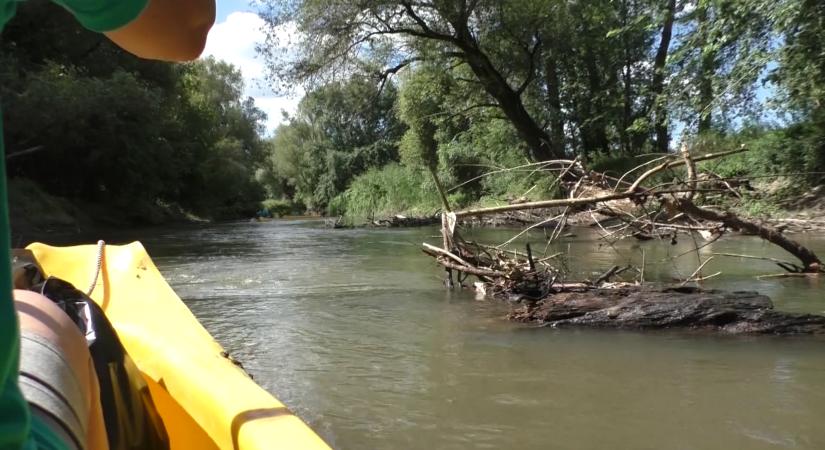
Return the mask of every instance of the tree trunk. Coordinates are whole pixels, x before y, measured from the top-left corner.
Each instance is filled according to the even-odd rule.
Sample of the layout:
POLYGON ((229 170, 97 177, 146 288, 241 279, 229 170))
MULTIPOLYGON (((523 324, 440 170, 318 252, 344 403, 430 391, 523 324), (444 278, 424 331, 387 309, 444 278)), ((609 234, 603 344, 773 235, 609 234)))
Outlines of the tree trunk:
MULTIPOLYGON (((582 131, 588 135, 588 139, 596 150, 600 151, 604 154, 609 154, 609 142, 607 138, 606 126, 604 118, 605 113, 603 102, 601 98, 603 86, 597 63, 596 57, 590 47, 586 47, 584 54, 585 59, 584 63, 586 68, 589 92, 586 101, 590 105, 588 114, 583 118, 587 124, 582 131)), ((585 27, 584 33, 589 33, 585 27)))
POLYGON ((709 27, 707 6, 700 2, 697 9, 698 27, 700 48, 699 91, 698 132, 701 134, 710 130, 712 126, 712 108, 714 97, 712 81, 715 73, 716 56, 716 52, 708 47, 708 42, 707 37, 709 27))
POLYGON ((564 140, 564 122, 561 110, 560 89, 557 62, 557 54, 551 51, 550 55, 545 58, 545 80, 547 92, 547 99, 551 117, 550 122, 550 134, 551 144, 554 154, 564 154, 565 143, 564 140))
POLYGON ((667 5, 660 43, 654 61, 654 71, 651 89, 651 97, 653 104, 653 110, 655 118, 654 129, 656 136, 656 147, 659 152, 663 153, 667 153, 669 149, 669 137, 666 99, 663 94, 664 89, 665 67, 672 35, 672 30, 675 14, 676 0, 669 0, 667 5))
MULTIPOLYGON (((498 106, 514 127, 520 137, 528 146, 530 158, 536 162, 564 158, 564 154, 552 148, 550 137, 528 112, 523 103, 520 90, 512 87, 486 54, 479 46, 469 26, 470 12, 476 7, 463 3, 449 2, 434 7, 452 26, 453 32, 448 35, 433 31, 426 23, 425 19, 417 15, 411 2, 400 2, 405 8, 406 14, 419 24, 421 31, 412 34, 448 43, 461 51, 455 55, 465 61, 489 96, 497 101, 498 106), (451 10, 450 6, 459 5, 459 11, 451 10)), ((529 56, 534 59, 535 54, 529 56)))
MULTIPOLYGON (((623 45, 624 63, 622 69, 623 95, 623 112, 620 133, 621 146, 624 153, 629 155, 633 153, 633 142, 630 138, 629 131, 633 121, 632 74, 631 69, 632 63, 629 50, 629 44, 627 40, 626 33, 622 33, 622 47, 623 45)), ((627 27, 628 15, 628 11, 627 0, 623 0, 621 8, 622 22, 623 27, 627 27)))
POLYGON ((563 158, 564 152, 551 148, 551 138, 539 125, 527 111, 522 101, 520 93, 513 89, 484 53, 472 43, 462 41, 459 46, 463 52, 465 60, 487 93, 496 100, 502 111, 512 124, 521 138, 529 147, 531 159, 536 162, 563 158))

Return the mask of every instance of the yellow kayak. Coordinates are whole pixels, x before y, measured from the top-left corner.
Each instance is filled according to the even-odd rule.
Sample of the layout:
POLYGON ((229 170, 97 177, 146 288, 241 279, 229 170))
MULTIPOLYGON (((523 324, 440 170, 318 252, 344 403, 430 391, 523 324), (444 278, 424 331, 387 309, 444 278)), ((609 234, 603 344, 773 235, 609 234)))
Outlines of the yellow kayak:
MULTIPOLYGON (((172 449, 328 449, 327 444, 312 430, 281 403, 252 380, 226 357, 223 349, 201 325, 164 279, 141 244, 136 242, 121 246, 105 245, 100 272, 91 298, 100 305, 115 328, 125 348, 140 370, 149 387, 154 402, 168 432, 172 449)), ((58 277, 82 289, 93 280, 97 264, 98 246, 53 247, 35 243, 28 246, 46 275, 58 277)))

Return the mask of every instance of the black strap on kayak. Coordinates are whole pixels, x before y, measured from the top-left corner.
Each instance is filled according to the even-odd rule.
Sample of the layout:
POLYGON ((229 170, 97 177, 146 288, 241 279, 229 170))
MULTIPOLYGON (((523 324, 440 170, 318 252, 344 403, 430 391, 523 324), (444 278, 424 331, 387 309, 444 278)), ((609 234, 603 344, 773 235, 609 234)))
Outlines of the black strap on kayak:
POLYGON ((85 320, 78 312, 88 312, 95 338, 89 347, 100 387, 100 396, 110 450, 137 450, 141 449, 164 450, 169 449, 169 441, 164 424, 156 409, 147 385, 136 365, 126 352, 115 330, 99 306, 82 292, 66 281, 51 277, 40 286, 43 294, 59 305, 75 305, 73 321, 87 334, 87 330, 81 328, 85 320))
MULTIPOLYGON (((114 328, 98 305, 87 295, 66 281, 53 277, 44 278, 32 255, 26 252, 16 252, 15 257, 15 286, 41 293, 61 308, 86 336, 99 384, 101 403, 110 450, 166 450, 170 447, 167 431, 156 409, 147 385, 135 363, 126 352, 114 328)), ((60 356, 35 340, 27 340, 24 336, 23 349, 27 356, 21 383, 31 403, 61 424, 66 432, 76 438, 85 437, 85 427, 80 419, 89 412, 78 411, 77 402, 70 401, 76 391, 60 369, 60 356)), ((104 244, 101 240, 98 244, 98 260, 95 273, 89 287, 90 292, 95 288, 102 261, 104 244)))

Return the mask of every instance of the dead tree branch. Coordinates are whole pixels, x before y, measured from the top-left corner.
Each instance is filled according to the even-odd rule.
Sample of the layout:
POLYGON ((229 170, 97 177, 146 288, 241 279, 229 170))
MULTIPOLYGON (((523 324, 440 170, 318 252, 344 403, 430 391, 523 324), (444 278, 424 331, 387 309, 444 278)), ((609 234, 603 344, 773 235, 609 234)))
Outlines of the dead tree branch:
POLYGON ((822 272, 823 267, 822 263, 812 251, 772 228, 742 219, 730 212, 721 213, 708 209, 699 207, 690 200, 683 198, 674 201, 677 208, 695 218, 719 222, 731 229, 740 230, 757 235, 766 240, 779 246, 799 259, 803 263, 801 272, 812 273, 822 272))

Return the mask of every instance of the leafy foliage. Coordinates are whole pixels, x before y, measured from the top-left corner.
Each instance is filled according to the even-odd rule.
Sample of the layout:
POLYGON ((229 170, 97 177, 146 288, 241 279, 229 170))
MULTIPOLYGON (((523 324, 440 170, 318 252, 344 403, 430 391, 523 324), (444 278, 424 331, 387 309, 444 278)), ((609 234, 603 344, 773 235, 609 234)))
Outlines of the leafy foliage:
POLYGON ((409 2, 404 0, 260 0, 271 43, 288 24, 296 29, 297 50, 281 54, 262 48, 273 80, 303 85, 311 91, 358 77, 381 84, 400 74, 397 114, 408 130, 398 142, 401 162, 408 168, 431 168, 452 194, 471 201, 553 195, 556 185, 534 169, 498 171, 503 166, 521 166, 532 161, 577 156, 602 170, 618 174, 677 146, 676 139, 688 139, 698 151, 718 151, 744 143, 753 149, 718 168, 727 174, 800 172, 808 183, 820 182, 825 165, 825 112, 822 99, 825 86, 825 57, 821 37, 825 32, 825 9, 816 0, 636 0, 572 2, 553 0, 509 2, 474 0, 409 2), (772 117, 792 117, 781 124, 766 124, 766 94, 774 93, 772 117))
POLYGON ((394 85, 388 84, 381 89, 373 83, 360 78, 354 78, 347 81, 326 85, 310 93, 301 101, 297 114, 277 129, 274 138, 269 142, 270 152, 267 165, 261 178, 265 180, 271 195, 289 197, 302 204, 310 211, 324 212, 331 200, 345 190, 353 178, 373 167, 379 167, 398 159, 398 142, 404 129, 393 113, 397 92, 394 85))
POLYGON ((158 204, 175 204, 205 216, 230 217, 253 213, 262 205, 271 209, 366 216, 403 211, 433 212, 440 204, 435 180, 442 184, 451 205, 555 196, 559 183, 530 163, 542 160, 579 157, 597 169, 618 174, 677 146, 677 139, 687 139, 697 152, 723 150, 745 144, 752 150, 713 166, 721 176, 795 174, 807 183, 820 183, 825 166, 825 6, 817 0, 597 0, 590 1, 532 0, 505 2, 494 0, 420 1, 392 0, 259 0, 269 39, 261 48, 273 86, 303 85, 308 92, 296 112, 267 140, 261 139, 264 115, 243 93, 241 74, 228 64, 208 59, 181 67, 135 59, 121 52, 102 37, 79 29, 63 10, 43 2, 28 2, 4 33, 0 62, 0 92, 5 110, 10 174, 37 181, 50 193, 114 206, 144 217, 158 204), (294 29, 292 51, 275 45, 286 29, 294 29))
POLYGON ((423 215, 435 213, 440 207, 435 186, 427 173, 421 170, 393 163, 378 169, 373 169, 355 178, 349 188, 331 201, 330 210, 331 215, 346 215, 356 221, 401 213, 407 213, 423 215))
POLYGON ((122 52, 100 35, 85 31, 61 8, 45 2, 27 2, 21 6, 18 17, 4 30, 0 60, 0 94, 4 110, 9 175, 34 180, 50 194, 81 201, 108 205, 137 221, 153 221, 159 205, 175 204, 198 215, 215 218, 234 217, 253 213, 265 193, 253 175, 265 157, 261 124, 265 117, 250 99, 242 98, 243 84, 240 72, 228 63, 207 59, 183 66, 141 60, 122 52))

